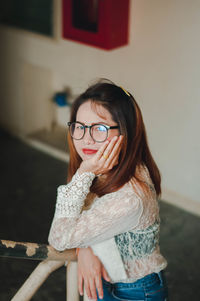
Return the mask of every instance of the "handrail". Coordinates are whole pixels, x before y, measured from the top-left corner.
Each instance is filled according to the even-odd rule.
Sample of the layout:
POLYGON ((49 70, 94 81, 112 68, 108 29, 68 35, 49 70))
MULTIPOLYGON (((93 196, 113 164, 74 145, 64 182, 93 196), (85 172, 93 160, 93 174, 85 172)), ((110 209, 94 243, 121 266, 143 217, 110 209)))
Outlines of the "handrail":
MULTIPOLYGON (((64 262, 60 261, 44 260, 39 263, 33 271, 20 288, 16 293, 11 300, 12 301, 27 301, 31 300, 31 299, 40 287, 45 281, 51 273, 59 268, 64 265, 64 262)), ((80 299, 75 299, 75 301, 77 301, 80 299)), ((71 300, 67 298, 66 300, 71 300)))
POLYGON ((75 254, 75 249, 69 249, 61 252, 57 251, 52 247, 50 245, 34 243, 26 242, 19 242, 4 240, 0 240, 0 257, 5 257, 20 258, 38 260, 46 260, 44 259, 63 261, 76 261, 77 259, 76 252, 75 254))
MULTIPOLYGON (((69 249, 61 252, 57 251, 52 247, 48 245, 35 243, 25 242, 18 242, 6 240, 0 240, 0 257, 7 257, 28 259, 37 260, 41 260, 41 261, 22 286, 11 300, 12 301, 26 301, 30 300, 42 284, 52 272, 65 264, 67 268, 67 293, 66 300, 71 301, 78 301, 79 297, 77 283, 77 264, 73 261, 77 261, 77 257, 74 249, 69 249)), ((84 301, 87 301, 88 299, 86 295, 84 295, 84 301)))

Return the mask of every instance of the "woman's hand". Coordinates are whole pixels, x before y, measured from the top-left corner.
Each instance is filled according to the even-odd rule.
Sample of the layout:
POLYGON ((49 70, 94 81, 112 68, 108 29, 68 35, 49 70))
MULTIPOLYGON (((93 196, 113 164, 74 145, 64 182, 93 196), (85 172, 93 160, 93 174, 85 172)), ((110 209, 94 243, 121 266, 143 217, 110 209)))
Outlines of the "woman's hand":
POLYGON ((85 290, 87 295, 89 299, 92 299, 97 300, 97 296, 96 289, 98 292, 99 298, 103 300, 103 294, 102 281, 101 277, 103 277, 106 281, 110 281, 110 279, 104 267, 100 261, 97 256, 94 255, 91 249, 92 248, 81 248, 79 249, 78 258, 78 287, 80 295, 83 295, 83 285, 84 283, 85 290))
POLYGON ((121 148, 123 137, 122 135, 118 136, 120 137, 114 136, 111 141, 105 141, 105 142, 100 148, 94 156, 90 159, 82 161, 82 162, 79 168, 79 172, 80 174, 84 172, 92 172, 97 175, 99 174, 103 174, 107 172, 113 168, 114 166, 118 164, 118 160, 121 148))

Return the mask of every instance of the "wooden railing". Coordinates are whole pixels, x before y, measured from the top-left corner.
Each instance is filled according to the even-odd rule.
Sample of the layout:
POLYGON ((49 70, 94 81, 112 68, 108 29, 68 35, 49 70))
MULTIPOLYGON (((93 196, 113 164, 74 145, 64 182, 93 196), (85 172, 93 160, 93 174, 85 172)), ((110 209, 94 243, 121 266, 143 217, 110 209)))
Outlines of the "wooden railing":
MULTIPOLYGON (((52 272, 64 265, 66 265, 67 280, 66 285, 66 301, 79 301, 79 297, 77 281, 77 265, 76 261, 77 259, 75 249, 71 249, 60 252, 56 251, 55 249, 48 245, 43 244, 18 242, 4 240, 0 240, 0 257, 6 257, 19 258, 37 260, 41 261, 16 294, 10 301, 29 301, 32 297, 52 272)), ((84 297, 84 301, 89 301, 85 293, 84 297)))

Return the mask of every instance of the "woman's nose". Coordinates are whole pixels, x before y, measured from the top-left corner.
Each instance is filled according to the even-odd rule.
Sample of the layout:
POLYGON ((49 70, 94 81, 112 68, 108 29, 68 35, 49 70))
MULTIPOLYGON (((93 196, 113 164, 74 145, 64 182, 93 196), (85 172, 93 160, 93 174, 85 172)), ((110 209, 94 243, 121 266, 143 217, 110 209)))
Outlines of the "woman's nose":
POLYGON ((96 143, 95 142, 92 137, 91 138, 90 132, 88 128, 85 129, 85 134, 83 138, 85 145, 92 144, 96 143))

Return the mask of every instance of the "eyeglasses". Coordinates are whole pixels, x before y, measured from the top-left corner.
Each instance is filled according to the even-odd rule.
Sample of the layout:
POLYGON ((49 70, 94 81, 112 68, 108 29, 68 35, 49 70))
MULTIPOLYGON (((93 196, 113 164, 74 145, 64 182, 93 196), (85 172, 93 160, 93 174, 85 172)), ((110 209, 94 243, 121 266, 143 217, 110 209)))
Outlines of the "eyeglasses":
POLYGON ((102 124, 94 124, 90 126, 84 125, 83 123, 79 122, 68 122, 69 129, 71 137, 76 140, 80 140, 84 137, 86 130, 87 127, 89 130, 90 135, 95 142, 103 142, 107 139, 108 135, 108 130, 112 129, 116 129, 120 127, 118 126, 110 126, 102 124))

